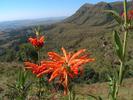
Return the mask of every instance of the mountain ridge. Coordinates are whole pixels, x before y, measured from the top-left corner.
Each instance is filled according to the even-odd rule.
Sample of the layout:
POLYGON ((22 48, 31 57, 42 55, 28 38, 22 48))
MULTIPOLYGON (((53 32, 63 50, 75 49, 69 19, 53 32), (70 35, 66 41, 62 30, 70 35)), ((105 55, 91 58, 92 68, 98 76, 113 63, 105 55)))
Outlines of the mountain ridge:
MULTIPOLYGON (((71 16, 64 20, 64 22, 73 23, 77 24, 78 25, 86 24, 87 25, 93 25, 91 26, 95 25, 94 26, 107 24, 112 22, 113 20, 113 18, 109 15, 111 14, 101 12, 104 10, 114 10, 120 13, 122 13, 123 3, 121 2, 113 2, 109 3, 105 2, 100 2, 96 4, 90 4, 86 3, 82 6, 71 16)), ((130 0, 128 3, 128 9, 132 8, 132 4, 133 4, 130 0)))

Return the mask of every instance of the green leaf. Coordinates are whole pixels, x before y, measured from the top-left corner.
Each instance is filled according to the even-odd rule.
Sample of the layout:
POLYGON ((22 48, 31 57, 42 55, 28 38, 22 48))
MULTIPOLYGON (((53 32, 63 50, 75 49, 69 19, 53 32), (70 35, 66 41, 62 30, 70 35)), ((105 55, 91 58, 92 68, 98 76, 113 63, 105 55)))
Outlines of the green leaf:
POLYGON ((120 25, 124 23, 124 21, 120 15, 118 15, 120 14, 115 11, 111 10, 104 10, 104 12, 111 13, 114 18, 120 25))
POLYGON ((102 97, 101 98, 99 95, 98 100, 103 100, 102 97))
POLYGON ((123 53, 122 55, 123 51, 121 40, 119 35, 117 31, 114 31, 114 35, 115 47, 117 54, 117 55, 122 62, 123 57, 123 53))

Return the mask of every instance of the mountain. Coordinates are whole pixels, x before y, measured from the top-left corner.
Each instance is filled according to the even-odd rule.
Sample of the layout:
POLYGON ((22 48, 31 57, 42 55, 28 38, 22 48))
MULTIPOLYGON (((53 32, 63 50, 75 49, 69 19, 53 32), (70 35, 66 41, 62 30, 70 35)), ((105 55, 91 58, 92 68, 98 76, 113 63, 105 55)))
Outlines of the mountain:
MULTIPOLYGON (((80 25, 84 24, 89 25, 95 25, 93 26, 100 25, 104 25, 109 23, 113 21, 113 18, 109 15, 111 14, 103 13, 103 10, 115 10, 120 13, 122 12, 123 7, 123 3, 121 2, 116 2, 108 3, 104 2, 100 2, 98 3, 93 5, 91 4, 87 4, 87 3, 83 5, 80 9, 76 11, 77 12, 65 20, 65 22, 74 23, 80 25)), ((131 1, 129 2, 128 3, 128 9, 132 9, 131 8, 133 4, 131 1)))
POLYGON ((73 15, 66 19, 66 22, 75 23, 79 25, 85 24, 90 25, 100 25, 100 24, 102 25, 110 21, 111 20, 112 20, 108 14, 104 13, 105 14, 100 13, 103 12, 101 11, 107 9, 111 10, 112 8, 110 4, 103 2, 101 2, 95 5, 85 4, 73 15))

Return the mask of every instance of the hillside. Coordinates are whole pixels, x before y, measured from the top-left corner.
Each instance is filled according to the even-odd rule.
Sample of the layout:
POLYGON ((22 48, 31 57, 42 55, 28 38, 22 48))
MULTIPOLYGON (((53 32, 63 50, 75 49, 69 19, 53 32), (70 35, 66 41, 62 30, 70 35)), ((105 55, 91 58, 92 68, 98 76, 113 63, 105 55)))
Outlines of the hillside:
MULTIPOLYGON (((115 59, 113 46, 112 42, 113 40, 112 35, 112 31, 115 27, 117 23, 112 19, 109 14, 100 12, 106 9, 114 9, 121 12, 122 6, 122 2, 117 2, 109 3, 101 2, 99 3, 94 5, 90 4, 85 4, 77 10, 77 12, 62 22, 54 24, 48 25, 42 25, 42 31, 45 35, 46 40, 45 45, 45 52, 54 50, 59 51, 62 46, 69 50, 77 50, 81 48, 87 48, 90 53, 91 51, 92 55, 92 56, 96 58, 96 62, 91 65, 92 68, 96 68, 94 69, 99 72, 106 71, 110 70, 111 66, 113 69, 114 64, 118 61, 115 59)), ((22 44, 27 42, 26 38, 32 35, 33 34, 32 29, 32 27, 26 27, 28 28, 16 29, 9 32, 8 31, 8 35, 4 36, 3 36, 5 40, 0 40, 2 41, 0 45, 0 55, 6 54, 5 53, 5 48, 9 48, 13 49, 18 50, 19 46, 22 44)), ((133 36, 132 34, 130 34, 129 41, 129 46, 128 53, 128 57, 133 59, 133 46, 131 43, 133 42, 132 38, 133 36)), ((129 59, 128 63, 132 65, 133 60, 129 59)), ((131 6, 131 2, 128 3, 128 7, 130 10, 131 6)), ((2 33, 1 36, 3 35, 2 33)))
MULTIPOLYGON (((48 24, 43 24, 50 21, 33 21, 35 22, 29 21, 30 22, 24 21, 14 22, 8 23, 8 22, 4 24, 0 24, 0 29, 4 29, 0 33, 0 73, 1 77, 0 86, 0 96, 6 97, 8 95, 7 91, 8 91, 7 83, 13 83, 17 74, 19 68, 23 67, 23 59, 19 63, 15 63, 17 62, 20 55, 21 47, 22 46, 27 43, 27 38, 34 35, 33 30, 34 26, 39 25, 36 23, 39 23, 42 33, 45 37, 45 44, 43 49, 42 56, 45 58, 48 51, 52 51, 61 52, 60 48, 63 47, 69 51, 76 51, 82 48, 86 48, 87 50, 96 61, 86 66, 85 73, 79 80, 78 78, 74 80, 76 83, 80 82, 83 84, 76 84, 75 86, 79 87, 75 89, 79 97, 84 98, 84 96, 87 97, 88 93, 97 93, 101 95, 106 99, 107 95, 103 95, 108 91, 105 83, 101 84, 95 82, 104 82, 107 81, 107 74, 113 73, 116 68, 115 66, 119 64, 116 56, 115 55, 113 40, 113 36, 112 31, 117 28, 116 26, 117 24, 110 15, 101 11, 108 9, 108 10, 112 9, 118 11, 120 14, 122 11, 122 2, 114 2, 110 3, 102 2, 95 4, 89 4, 87 3, 82 6, 71 16, 67 18, 60 22, 60 21, 55 20, 48 24), (12 26, 6 29, 6 25, 12 26), (82 95, 81 90, 84 90, 82 95), (92 84, 93 85, 88 85, 88 84, 92 84), (56 21, 59 23, 55 23, 56 21), (97 83, 93 84, 91 83, 97 83)), ((132 46, 133 38, 133 34, 129 33, 128 42, 129 42, 128 46, 127 61, 126 65, 128 70, 125 77, 133 77, 133 44, 132 46)), ((125 80, 124 84, 120 93, 120 97, 122 94, 121 100, 129 100, 130 97, 132 99, 133 94, 131 90, 133 86, 132 84, 133 78, 125 80), (124 98, 127 94, 129 97, 124 98)), ((132 9, 132 2, 128 2, 128 9, 132 9)), ((27 54, 24 52, 22 52, 22 56, 24 56, 27 54)))
POLYGON ((110 14, 103 13, 105 14, 101 13, 101 11, 106 9, 111 10, 112 8, 110 4, 103 2, 101 2, 95 5, 85 4, 73 15, 66 19, 66 22, 75 23, 79 25, 87 24, 88 25, 96 25, 94 26, 99 25, 103 25, 110 22, 111 20, 112 22, 112 18, 108 15, 110 14))
MULTIPOLYGON (((84 25, 98 26, 102 25, 102 26, 106 24, 112 24, 110 23, 114 20, 113 19, 110 15, 111 14, 103 13, 103 10, 114 10, 120 13, 122 13, 123 5, 123 3, 121 2, 105 3, 107 2, 100 2, 94 5, 90 4, 87 4, 87 3, 80 7, 79 10, 75 11, 77 12, 65 20, 65 22, 79 24, 77 25, 82 25, 86 24, 84 25)), ((128 1, 128 9, 131 9, 132 7, 133 2, 132 4, 131 0, 129 3, 128 1)))
MULTIPOLYGON (((93 68, 100 73, 103 69, 107 71, 108 69, 109 71, 111 67, 114 68, 114 65, 117 64, 117 60, 115 59, 114 52, 113 43, 112 30, 117 27, 114 27, 118 24, 110 17, 110 14, 100 12, 103 10, 109 9, 113 9, 120 12, 121 14, 122 4, 123 6, 122 2, 117 2, 109 3, 101 2, 99 3, 94 5, 88 4, 83 5, 77 12, 68 18, 64 20, 64 23, 57 24, 54 28, 50 30, 45 32, 46 39, 47 41, 45 45, 46 47, 46 49, 51 50, 56 49, 58 46, 59 48, 63 46, 69 50, 77 50, 81 48, 87 48, 89 52, 91 52, 93 57, 97 58, 96 59, 96 62, 91 65, 92 69, 93 68)), ((133 35, 131 33, 129 39, 128 57, 131 58, 128 63, 132 65, 133 60, 132 59, 133 52, 132 39, 133 35)), ((129 2, 128 5, 128 9, 131 9, 131 2, 129 2)))
MULTIPOLYGON (((112 31, 115 27, 117 23, 108 15, 110 14, 103 13, 99 11, 102 10, 115 8, 118 12, 119 11, 123 8, 121 8, 122 4, 121 2, 117 2, 111 3, 100 2, 100 3, 94 5, 88 4, 86 4, 79 8, 79 9, 75 14, 64 20, 64 22, 48 25, 43 25, 41 26, 42 30, 42 34, 43 32, 45 36, 45 45, 44 49, 45 53, 44 53, 46 56, 46 52, 55 50, 55 51, 59 52, 61 47, 63 46, 64 47, 68 50, 73 50, 75 51, 81 48, 85 48, 93 55, 90 55, 96 59, 95 63, 91 63, 89 67, 94 69, 96 72, 104 74, 111 69, 117 64, 117 60, 114 54, 115 54, 113 47, 113 44, 112 31), (86 18, 89 16, 94 16, 90 18, 86 18), (81 15, 77 18, 76 18, 78 14, 81 15), (84 14, 80 14, 83 10, 84 14)), ((11 30, 10 32, 5 32, 7 33, 1 32, 1 37, 0 42, 1 40, 0 47, 0 57, 2 61, 7 59, 7 61, 14 58, 14 61, 17 54, 15 54, 19 51, 19 47, 24 43, 27 43, 27 38, 33 34, 32 29, 34 28, 29 26, 30 27, 24 28, 11 30), (14 50, 17 51, 17 52, 12 51, 14 50), (7 58, 10 57, 12 57, 11 58, 7 58)), ((133 59, 133 45, 131 44, 133 41, 133 34, 130 34, 129 40, 128 57, 127 56, 128 61, 128 65, 132 66, 133 62, 132 57, 133 59)), ((130 8, 131 4, 130 2, 128 8, 130 8)))

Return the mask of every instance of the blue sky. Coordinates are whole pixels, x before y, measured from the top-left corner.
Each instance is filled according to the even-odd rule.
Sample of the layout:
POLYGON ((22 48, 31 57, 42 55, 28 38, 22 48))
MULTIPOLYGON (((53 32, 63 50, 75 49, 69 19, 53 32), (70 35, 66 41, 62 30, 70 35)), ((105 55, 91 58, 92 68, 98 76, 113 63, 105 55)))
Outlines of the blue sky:
POLYGON ((23 19, 31 19, 42 18, 53 17, 68 16, 72 15, 79 7, 85 3, 96 3, 102 1, 110 2, 117 1, 122 1, 120 0, 0 0, 0 21, 16 20, 23 19))

